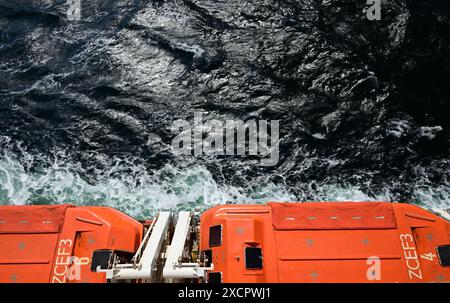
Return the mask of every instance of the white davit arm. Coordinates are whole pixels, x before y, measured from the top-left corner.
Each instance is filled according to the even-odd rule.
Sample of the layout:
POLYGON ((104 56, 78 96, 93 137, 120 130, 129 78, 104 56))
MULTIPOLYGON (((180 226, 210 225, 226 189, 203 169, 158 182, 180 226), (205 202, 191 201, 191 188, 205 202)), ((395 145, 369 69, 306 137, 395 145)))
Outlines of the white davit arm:
POLYGON ((214 269, 211 267, 207 268, 203 267, 196 263, 181 263, 189 231, 192 214, 191 212, 180 212, 170 247, 168 251, 166 262, 163 271, 163 278, 168 279, 173 278, 177 279, 188 278, 199 278, 205 276, 205 271, 214 269))
MULTIPOLYGON (((144 242, 147 237, 148 239, 147 243, 143 247, 142 255, 138 263, 130 264, 120 264, 107 271, 106 269, 107 279, 117 280, 130 279, 143 279, 151 281, 153 279, 156 268, 157 262, 160 258, 162 248, 172 217, 171 212, 160 212, 152 229, 149 229, 148 233, 151 233, 148 237, 148 234, 144 238, 144 242)), ((140 251, 138 249, 135 260, 139 257, 140 251)))
POLYGON ((173 236, 171 242, 171 246, 167 245, 170 235, 169 229, 173 220, 171 212, 160 212, 156 220, 150 227, 146 233, 140 246, 132 260, 132 263, 120 264, 113 264, 111 269, 97 270, 97 272, 106 272, 106 278, 112 281, 119 280, 133 280, 140 279, 149 282, 157 282, 161 280, 160 276, 162 264, 164 264, 162 271, 162 278, 166 279, 201 278, 205 276, 205 272, 209 270, 213 270, 213 265, 210 267, 203 267, 197 263, 183 263, 183 254, 185 251, 186 242, 190 234, 192 212, 180 212, 173 236), (161 252, 166 251, 165 256, 161 252))

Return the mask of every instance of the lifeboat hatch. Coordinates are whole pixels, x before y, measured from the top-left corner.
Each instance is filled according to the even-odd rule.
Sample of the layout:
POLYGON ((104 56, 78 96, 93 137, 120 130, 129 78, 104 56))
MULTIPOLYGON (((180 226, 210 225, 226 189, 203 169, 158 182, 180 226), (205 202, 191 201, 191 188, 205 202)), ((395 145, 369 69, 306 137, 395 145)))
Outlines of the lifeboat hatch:
POLYGON ((113 251, 111 250, 97 250, 93 252, 91 267, 91 271, 95 272, 99 269, 107 269, 111 267, 112 266, 113 258, 113 251))
POLYGON ((444 266, 450 266, 450 245, 447 245, 443 246, 438 246, 437 249, 439 260, 441 265, 444 266))
POLYGON ((263 267, 262 254, 262 249, 258 247, 246 247, 245 250, 245 260, 246 268, 249 269, 262 269, 263 267))
POLYGON ((216 226, 211 226, 209 232, 209 245, 210 247, 219 246, 222 244, 222 225, 214 225, 216 226))

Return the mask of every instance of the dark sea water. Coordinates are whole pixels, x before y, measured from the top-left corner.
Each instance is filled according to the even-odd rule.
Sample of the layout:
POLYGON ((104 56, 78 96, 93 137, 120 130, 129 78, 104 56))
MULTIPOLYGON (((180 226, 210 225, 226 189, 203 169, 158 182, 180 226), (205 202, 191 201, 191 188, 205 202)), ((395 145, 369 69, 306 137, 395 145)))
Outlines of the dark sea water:
POLYGON ((269 201, 349 201, 378 200, 408 202, 433 207, 450 207, 450 1, 383 0, 381 21, 369 21, 364 12, 366 0, 172 0, 81 0, 81 20, 67 19, 68 2, 64 0, 0 0, 0 204, 32 204, 63 203, 111 205, 137 217, 145 217, 160 209, 203 209, 211 205, 228 202, 261 203, 269 201), (280 120, 280 160, 274 167, 263 167, 256 157, 175 156, 170 147, 174 135, 170 128, 176 118, 192 121, 194 112, 202 112, 205 119, 280 120))

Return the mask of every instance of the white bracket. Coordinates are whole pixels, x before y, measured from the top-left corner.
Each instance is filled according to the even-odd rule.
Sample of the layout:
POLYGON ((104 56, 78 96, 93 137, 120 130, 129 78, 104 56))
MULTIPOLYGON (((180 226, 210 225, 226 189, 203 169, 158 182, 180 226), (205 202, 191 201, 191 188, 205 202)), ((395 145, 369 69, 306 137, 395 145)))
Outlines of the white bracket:
POLYGON ((174 233, 163 271, 163 276, 165 279, 176 278, 176 279, 183 278, 199 278, 205 276, 205 271, 214 269, 212 266, 208 268, 204 267, 200 267, 200 265, 196 263, 181 263, 186 242, 190 228, 190 224, 192 213, 184 211, 186 212, 180 212, 178 218, 174 233))
MULTIPOLYGON (((173 218, 171 212, 160 212, 155 223, 154 221, 145 235, 141 244, 130 264, 114 264, 111 269, 103 270, 98 270, 98 272, 105 272, 108 280, 130 280, 141 279, 150 282, 157 281, 155 275, 158 270, 158 266, 163 263, 163 246, 166 240, 173 218)), ((180 212, 170 246, 166 244, 165 250, 166 260, 162 273, 163 279, 203 278, 207 270, 213 270, 213 265, 210 267, 202 267, 197 263, 182 263, 183 255, 191 226, 191 222, 192 212, 180 212)))
MULTIPOLYGON (((152 230, 149 230, 150 236, 146 235, 144 238, 148 237, 148 241, 143 248, 142 255, 138 263, 128 264, 121 264, 115 265, 112 269, 106 270, 107 278, 114 280, 133 279, 144 279, 150 281, 152 281, 157 268, 156 264, 160 256, 163 244, 168 231, 169 226, 172 219, 172 215, 171 212, 160 212, 152 230)), ((135 256, 137 258, 140 251, 139 249, 135 256)))

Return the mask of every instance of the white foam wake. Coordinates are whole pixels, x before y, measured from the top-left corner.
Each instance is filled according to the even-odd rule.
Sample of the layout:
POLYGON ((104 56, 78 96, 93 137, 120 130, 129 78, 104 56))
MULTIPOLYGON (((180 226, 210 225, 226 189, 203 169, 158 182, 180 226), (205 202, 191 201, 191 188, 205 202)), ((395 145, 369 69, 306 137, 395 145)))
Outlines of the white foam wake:
MULTIPOLYGON (((150 171, 143 166, 119 159, 113 159, 106 169, 95 172, 95 178, 87 180, 84 171, 79 164, 70 163, 70 158, 63 152, 57 152, 50 158, 32 154, 16 146, 14 154, 8 147, 8 141, 3 138, 3 150, 0 156, 0 204, 49 204, 72 203, 78 205, 104 205, 113 207, 139 218, 147 218, 159 210, 193 210, 202 211, 213 205, 228 203, 264 203, 270 201, 284 201, 288 202, 309 200, 322 201, 397 201, 388 185, 374 195, 370 195, 357 186, 345 184, 322 184, 303 195, 297 192, 297 196, 284 184, 275 184, 265 179, 256 179, 243 186, 239 186, 216 182, 212 174, 205 166, 194 164, 181 168, 169 164, 156 171, 150 171)), ((425 169, 421 177, 414 185, 412 200, 407 202, 433 207, 450 208, 450 187, 446 183, 435 185, 427 177, 425 169)))

